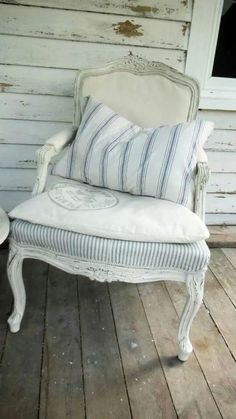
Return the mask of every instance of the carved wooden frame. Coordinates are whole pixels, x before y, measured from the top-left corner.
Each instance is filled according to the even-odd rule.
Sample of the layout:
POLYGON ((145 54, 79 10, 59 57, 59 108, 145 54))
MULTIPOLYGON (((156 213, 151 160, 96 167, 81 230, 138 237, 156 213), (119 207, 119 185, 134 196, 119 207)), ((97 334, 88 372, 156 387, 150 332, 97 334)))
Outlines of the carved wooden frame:
MULTIPOLYGON (((189 337, 190 326, 201 304, 203 292, 205 269, 197 272, 188 272, 172 269, 145 269, 121 266, 85 260, 70 256, 57 253, 50 250, 18 243, 10 238, 10 248, 8 264, 8 275, 14 298, 14 310, 8 320, 11 332, 18 332, 24 312, 26 299, 24 285, 22 277, 22 263, 24 258, 30 258, 39 259, 70 273, 85 275, 92 279, 103 282, 120 281, 135 283, 140 283, 163 280, 181 281, 185 283, 187 288, 187 301, 181 317, 178 336, 179 352, 178 356, 181 361, 186 361, 192 350, 192 346, 189 337)), ((199 98, 199 87, 196 81, 161 63, 152 62, 134 57, 129 57, 111 63, 102 68, 85 70, 80 72, 75 84, 75 106, 74 129, 60 133, 47 141, 45 145, 37 151, 37 159, 38 165, 36 182, 33 191, 33 196, 41 193, 45 187, 49 163, 74 137, 74 132, 79 122, 80 116, 79 112, 78 101, 81 90, 81 84, 86 76, 105 74, 109 72, 125 70, 138 74, 160 74, 175 82, 190 87, 192 98, 188 117, 189 121, 196 116, 199 98)), ((204 220, 206 185, 210 173, 206 162, 198 162, 197 168, 194 211, 204 220)))

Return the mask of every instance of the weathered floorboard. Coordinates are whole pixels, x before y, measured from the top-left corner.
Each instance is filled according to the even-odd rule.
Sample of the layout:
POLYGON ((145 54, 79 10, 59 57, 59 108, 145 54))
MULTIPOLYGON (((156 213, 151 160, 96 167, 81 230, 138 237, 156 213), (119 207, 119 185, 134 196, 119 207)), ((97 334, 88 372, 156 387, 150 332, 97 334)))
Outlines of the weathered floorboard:
MULTIPOLYGON (((223 252, 228 259, 231 263, 233 266, 235 270, 236 268, 236 253, 235 248, 229 248, 225 249, 222 249, 223 252)), ((236 239, 235 237, 235 241, 236 243, 236 239)), ((235 236, 236 238, 236 233, 235 236)), ((235 228, 236 230, 236 227, 235 228)))
POLYGON ((0 393, 0 417, 3 419, 38 419, 38 407, 41 367, 42 346, 44 329, 44 318, 47 271, 47 264, 37 261, 31 261, 25 264, 24 275, 27 297, 28 300, 25 315, 22 322, 22 330, 17 334, 8 333, 0 372, 1 376, 0 393))
POLYGON ((211 253, 210 268, 224 289, 230 299, 233 303, 236 308, 236 271, 230 262, 225 256, 221 249, 212 249, 211 253))
POLYGON ((7 324, 7 318, 9 317, 12 303, 12 294, 8 282, 6 272, 6 267, 8 254, 7 250, 1 250, 0 257, 0 364, 1 366, 1 361, 4 349, 5 342, 8 325, 7 324))
POLYGON ((224 290, 210 270, 209 269, 206 276, 206 280, 204 294, 204 299, 205 305, 210 314, 217 326, 221 334, 224 338, 230 351, 233 355, 236 361, 236 338, 235 340, 236 332, 236 312, 235 308, 232 303, 227 296, 224 290))
POLYGON ((44 343, 40 405, 40 411, 39 418, 62 419, 68 418, 73 419, 81 419, 85 418, 85 406, 83 384, 83 374, 81 362, 81 344, 77 292, 77 281, 76 276, 70 275, 60 270, 50 267, 49 271, 47 300, 46 327, 44 343))
POLYGON ((114 314, 115 322, 124 370, 133 417, 137 419, 177 418, 160 362, 153 340, 141 301, 136 286, 129 284, 120 284, 116 283, 110 285, 111 300, 114 314))
MULTIPOLYGON (((191 337, 195 353, 214 398, 223 417, 230 419, 235 419, 236 401, 236 364, 223 339, 204 306, 202 306, 193 324, 191 331, 191 337)), ((178 313, 180 316, 185 300, 185 288, 184 284, 172 283, 166 283, 169 294, 178 313)))
POLYGON ((87 419, 131 419, 131 416, 125 383, 116 335, 107 288, 107 285, 91 281, 79 276, 78 281, 80 311, 82 338, 83 363, 84 375, 86 410, 87 419))
POLYGON ((196 359, 194 355, 190 357, 187 363, 181 363, 177 358, 177 336, 179 320, 166 289, 163 283, 156 283, 158 284, 140 285, 139 288, 146 313, 157 348, 170 391, 179 419, 190 418, 212 418, 217 419, 221 417, 211 393, 196 359))

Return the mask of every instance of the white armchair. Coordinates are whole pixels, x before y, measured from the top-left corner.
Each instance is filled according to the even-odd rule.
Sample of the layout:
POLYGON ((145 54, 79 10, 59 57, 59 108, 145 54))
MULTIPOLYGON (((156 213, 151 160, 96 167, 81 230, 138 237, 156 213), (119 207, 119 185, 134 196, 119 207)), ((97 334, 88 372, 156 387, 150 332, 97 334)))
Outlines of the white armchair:
MULTIPOLYGON (((71 129, 65 130, 48 139, 43 147, 37 151, 37 178, 33 191, 33 197, 41 194, 47 186, 49 164, 55 156, 62 152, 69 143, 73 142, 80 122, 80 113, 79 100, 81 96, 93 95, 111 108, 143 127, 190 121, 195 118, 198 110, 199 90, 197 82, 163 64, 130 57, 109 64, 102 68, 90 69, 79 72, 75 86, 75 106, 74 123, 71 129)), ((22 275, 22 262, 24 258, 32 258, 41 259, 70 273, 82 274, 99 281, 122 281, 136 283, 163 280, 172 280, 184 282, 187 288, 187 299, 180 322, 178 339, 179 349, 178 358, 185 362, 193 349, 189 337, 190 326, 202 302, 205 272, 209 258, 209 251, 204 241, 197 247, 191 244, 177 244, 180 255, 182 245, 186 257, 181 259, 178 266, 173 267, 173 263, 145 266, 136 265, 122 261, 118 263, 111 256, 101 258, 98 251, 95 257, 86 256, 79 247, 85 245, 86 237, 77 232, 73 232, 73 239, 76 244, 71 253, 67 250, 72 248, 65 243, 60 245, 45 240, 43 245, 36 237, 39 231, 43 231, 48 226, 37 226, 33 236, 29 233, 31 223, 15 219, 12 223, 10 242, 10 249, 8 265, 8 275, 14 296, 14 309, 8 321, 12 332, 19 330, 25 307, 25 293, 22 275), (185 263, 190 260, 197 263, 185 263)), ((196 169, 194 201, 192 210, 204 221, 206 185, 209 175, 209 170, 204 152, 199 158, 196 169)), ((60 234, 57 228, 50 226, 50 238, 55 233, 62 240, 67 241, 71 240, 71 234, 60 234)), ((171 257, 173 245, 169 244, 160 248, 160 243, 156 243, 155 253, 167 251, 171 257)), ((103 241, 95 235, 89 246, 103 246, 103 241)), ((118 240, 109 240, 115 245, 118 240)), ((122 247, 122 239, 118 243, 122 247)))

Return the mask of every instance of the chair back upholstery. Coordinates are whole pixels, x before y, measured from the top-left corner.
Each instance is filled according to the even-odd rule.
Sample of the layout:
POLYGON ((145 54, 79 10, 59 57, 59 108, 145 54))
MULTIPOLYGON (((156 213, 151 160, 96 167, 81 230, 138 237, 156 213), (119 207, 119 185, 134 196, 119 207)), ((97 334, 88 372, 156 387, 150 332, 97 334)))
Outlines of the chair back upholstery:
POLYGON ((78 73, 75 85, 75 104, 74 125, 79 126, 81 114, 80 107, 80 97, 91 95, 131 121, 142 127, 155 127, 160 125, 177 123, 191 120, 195 118, 198 109, 199 99, 199 87, 197 82, 193 79, 162 63, 149 61, 144 59, 131 56, 131 57, 120 59, 112 62, 103 67, 83 70, 78 73))

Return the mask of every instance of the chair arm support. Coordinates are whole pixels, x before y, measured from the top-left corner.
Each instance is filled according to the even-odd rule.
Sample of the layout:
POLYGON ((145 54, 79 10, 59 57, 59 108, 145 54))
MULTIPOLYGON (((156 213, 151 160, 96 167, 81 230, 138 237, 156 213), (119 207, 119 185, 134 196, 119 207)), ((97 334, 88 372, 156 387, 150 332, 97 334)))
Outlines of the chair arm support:
POLYGON ((66 130, 61 131, 55 135, 51 137, 46 141, 45 145, 36 151, 37 169, 37 174, 35 184, 32 192, 32 196, 42 193, 45 187, 48 171, 48 167, 51 160, 64 149, 66 145, 70 143, 74 138, 74 137, 77 130, 76 126, 66 130))
POLYGON ((194 212, 204 221, 205 221, 205 210, 206 192, 206 188, 210 174, 210 170, 206 158, 206 161, 199 161, 197 164, 197 172, 195 180, 196 183, 195 192, 194 212))

